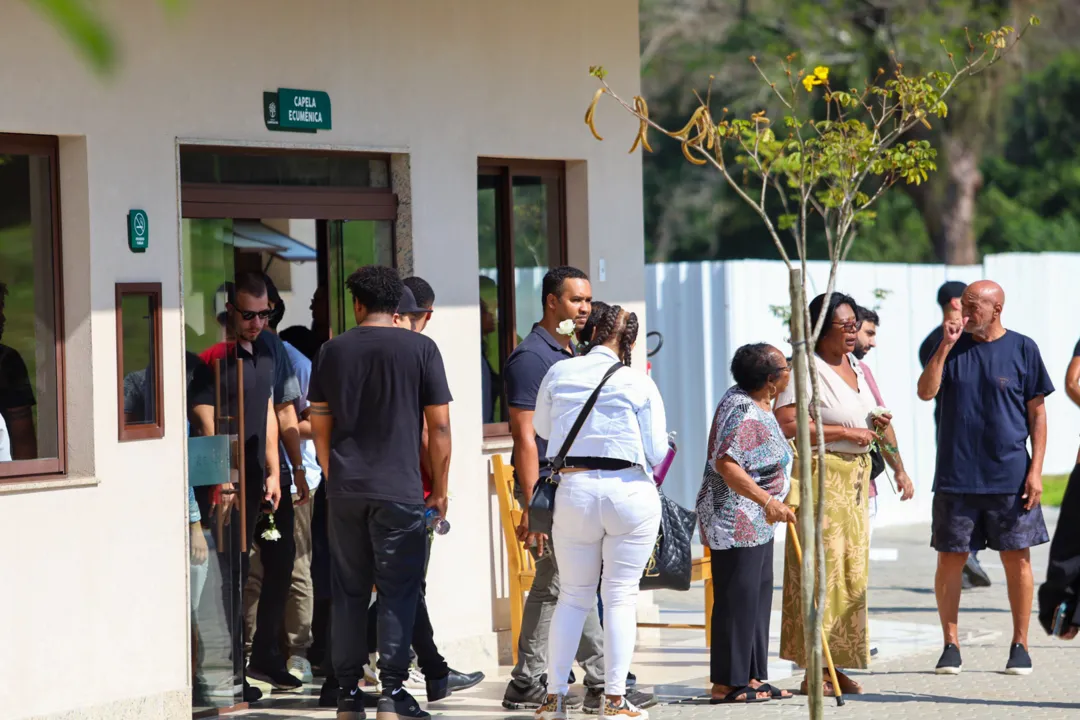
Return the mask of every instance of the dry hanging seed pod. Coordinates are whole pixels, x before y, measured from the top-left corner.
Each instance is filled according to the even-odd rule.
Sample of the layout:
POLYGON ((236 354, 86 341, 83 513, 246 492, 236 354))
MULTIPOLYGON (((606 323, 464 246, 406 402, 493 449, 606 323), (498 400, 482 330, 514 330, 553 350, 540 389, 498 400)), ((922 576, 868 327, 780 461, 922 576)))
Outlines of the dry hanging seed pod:
POLYGON ((603 137, 598 132, 594 124, 594 117, 597 104, 601 96, 608 91, 606 88, 600 88, 595 93, 592 101, 585 114, 585 122, 596 139, 602 141, 603 137))

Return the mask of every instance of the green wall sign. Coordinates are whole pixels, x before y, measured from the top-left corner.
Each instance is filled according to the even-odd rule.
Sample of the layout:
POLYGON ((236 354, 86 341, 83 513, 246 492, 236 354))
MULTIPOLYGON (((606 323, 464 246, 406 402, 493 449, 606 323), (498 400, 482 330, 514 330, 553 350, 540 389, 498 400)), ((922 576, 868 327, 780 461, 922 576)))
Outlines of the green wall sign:
POLYGON ((129 247, 132 252, 145 252, 148 247, 149 232, 148 215, 144 210, 138 209, 130 211, 128 215, 128 237, 129 247))
POLYGON ((318 130, 328 130, 332 128, 332 112, 330 99, 328 93, 322 91, 302 90, 281 88, 276 92, 263 92, 264 122, 268 130, 300 132, 314 132, 318 130))

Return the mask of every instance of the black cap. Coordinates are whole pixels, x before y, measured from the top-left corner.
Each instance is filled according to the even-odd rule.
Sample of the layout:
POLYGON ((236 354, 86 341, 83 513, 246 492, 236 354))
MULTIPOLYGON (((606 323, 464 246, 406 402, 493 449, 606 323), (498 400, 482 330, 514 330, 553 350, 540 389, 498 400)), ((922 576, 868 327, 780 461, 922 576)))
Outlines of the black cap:
POLYGON ((943 308, 950 304, 952 300, 961 298, 967 286, 965 283, 957 281, 947 281, 939 289, 937 299, 939 306, 943 308))
POLYGON ((404 291, 399 302, 397 313, 402 314, 425 313, 429 310, 419 306, 412 291, 407 286, 403 286, 404 291))

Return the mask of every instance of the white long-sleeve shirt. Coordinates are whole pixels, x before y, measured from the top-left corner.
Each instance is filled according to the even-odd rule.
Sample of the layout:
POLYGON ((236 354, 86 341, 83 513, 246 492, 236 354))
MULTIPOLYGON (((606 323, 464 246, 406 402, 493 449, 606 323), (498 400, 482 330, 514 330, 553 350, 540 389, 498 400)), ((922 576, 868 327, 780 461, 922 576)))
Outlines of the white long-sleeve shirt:
MULTIPOLYGON (((595 457, 624 460, 640 466, 651 475, 652 468, 660 463, 668 449, 666 418, 663 402, 657 386, 644 372, 631 368, 621 368, 610 378, 601 391, 595 406, 585 421, 568 454, 573 457, 595 457)), ((549 369, 540 386, 533 422, 537 435, 548 440, 549 457, 556 456, 583 406, 612 364, 618 361, 617 355, 606 347, 598 346, 585 355, 557 363, 549 369)))

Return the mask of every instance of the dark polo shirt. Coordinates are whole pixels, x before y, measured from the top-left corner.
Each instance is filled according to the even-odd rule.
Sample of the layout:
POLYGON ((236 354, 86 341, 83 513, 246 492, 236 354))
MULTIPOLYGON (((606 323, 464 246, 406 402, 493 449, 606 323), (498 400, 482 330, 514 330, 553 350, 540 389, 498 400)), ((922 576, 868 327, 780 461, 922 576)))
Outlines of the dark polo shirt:
MULTIPOLYGON (((536 324, 529 335, 516 347, 507 360, 503 374, 508 405, 513 408, 529 411, 535 410, 539 390, 542 380, 551 366, 560 361, 574 356, 572 348, 564 349, 557 339, 540 325, 536 324)), ((536 444, 541 465, 548 456, 546 439, 536 436, 536 444)))
POLYGON ((261 492, 251 493, 250 488, 263 488, 266 472, 266 434, 269 402, 274 396, 276 384, 280 392, 279 362, 275 344, 268 342, 268 333, 263 333, 253 342, 250 353, 237 343, 229 342, 223 351, 217 350, 218 346, 207 352, 211 360, 196 369, 190 392, 192 406, 203 405, 215 406, 214 361, 221 360, 221 397, 225 407, 216 410, 219 416, 227 415, 230 419, 219 425, 219 432, 234 435, 239 434, 238 414, 239 402, 237 383, 237 362, 243 363, 243 396, 245 471, 249 490, 248 497, 261 497, 261 492))

